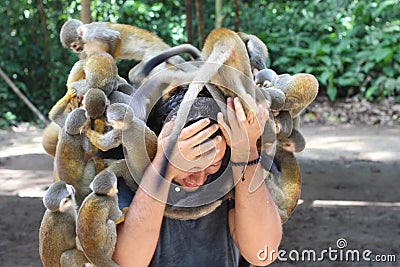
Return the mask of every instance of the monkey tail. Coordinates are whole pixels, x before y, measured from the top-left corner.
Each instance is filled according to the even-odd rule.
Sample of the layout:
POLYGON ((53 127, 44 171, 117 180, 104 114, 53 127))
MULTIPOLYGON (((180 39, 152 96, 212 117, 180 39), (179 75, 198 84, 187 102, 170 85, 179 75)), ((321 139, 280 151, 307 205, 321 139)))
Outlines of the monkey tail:
POLYGON ((154 57, 145 62, 145 63, 142 69, 142 74, 146 76, 156 67, 171 57, 176 56, 180 54, 186 53, 190 55, 194 59, 198 59, 202 56, 200 52, 197 48, 192 45, 188 44, 182 44, 168 49, 154 57))

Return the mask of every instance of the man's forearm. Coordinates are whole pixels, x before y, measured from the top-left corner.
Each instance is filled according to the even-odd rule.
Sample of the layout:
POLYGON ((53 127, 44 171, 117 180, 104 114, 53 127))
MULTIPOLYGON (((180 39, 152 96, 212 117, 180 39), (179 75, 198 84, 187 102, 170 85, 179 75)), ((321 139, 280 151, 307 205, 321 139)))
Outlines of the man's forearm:
MULTIPOLYGON (((250 166, 246 166, 246 171, 242 174, 243 167, 239 166, 233 167, 233 174, 235 178, 245 178, 239 180, 235 188, 235 211, 234 215, 235 227, 235 237, 241 253, 247 260, 256 265, 265 265, 272 259, 266 259, 268 261, 260 262, 257 256, 257 252, 267 246, 270 250, 274 249, 276 252, 281 240, 282 230, 280 216, 273 200, 264 182, 262 168, 260 164, 255 164, 250 166)), ((254 150, 250 152, 249 160, 255 160, 258 156, 258 152, 254 150)))
POLYGON ((163 182, 158 190, 158 178, 157 170, 159 170, 160 160, 155 159, 150 167, 146 171, 127 212, 124 223, 118 226, 117 244, 114 255, 114 260, 121 266, 148 266, 155 251, 158 240, 162 221, 169 189, 169 182, 163 182))

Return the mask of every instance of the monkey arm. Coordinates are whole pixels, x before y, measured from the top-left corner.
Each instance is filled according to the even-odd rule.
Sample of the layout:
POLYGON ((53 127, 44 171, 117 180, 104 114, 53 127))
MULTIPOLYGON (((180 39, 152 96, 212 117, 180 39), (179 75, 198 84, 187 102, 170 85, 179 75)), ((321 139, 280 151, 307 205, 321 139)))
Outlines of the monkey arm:
POLYGON ((84 68, 85 60, 78 60, 73 66, 69 73, 67 80, 67 86, 70 87, 71 83, 75 82, 79 80, 85 79, 85 75, 84 68))
POLYGON ((124 214, 118 207, 118 201, 115 201, 115 205, 110 208, 109 213, 109 218, 115 222, 115 224, 118 224, 124 221, 124 214))
POLYGON ((117 225, 125 221, 125 217, 128 210, 128 207, 126 207, 122 209, 122 215, 120 219, 116 221, 115 222, 116 226, 117 225))
POLYGON ((64 125, 69 112, 68 112, 67 108, 70 101, 76 94, 75 90, 70 90, 53 106, 49 113, 49 118, 50 120, 55 122, 56 124, 62 128, 64 125))
POLYGON ((135 181, 128 167, 125 159, 120 159, 122 160, 113 161, 107 168, 107 170, 112 171, 115 175, 117 177, 122 177, 125 181, 125 182, 132 191, 136 191, 138 186, 139 181, 135 181))
POLYGON ((122 142, 122 131, 120 130, 114 129, 104 134, 95 131, 90 129, 88 129, 86 133, 86 135, 90 142, 96 147, 102 150, 103 151, 107 151, 110 149, 118 147, 122 142))

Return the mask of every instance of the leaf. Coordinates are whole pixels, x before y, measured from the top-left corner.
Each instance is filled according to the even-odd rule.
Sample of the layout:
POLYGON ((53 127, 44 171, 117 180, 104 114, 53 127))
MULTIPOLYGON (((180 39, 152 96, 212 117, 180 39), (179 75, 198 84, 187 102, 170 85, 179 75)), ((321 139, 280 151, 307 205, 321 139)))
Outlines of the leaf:
POLYGON ((393 50, 389 48, 379 48, 372 54, 372 58, 377 62, 379 62, 383 61, 387 62, 393 54, 393 50))
POLYGON ((332 62, 330 57, 327 56, 323 56, 319 58, 326 66, 331 66, 332 62))
POLYGON ((319 77, 320 82, 325 85, 329 84, 328 83, 328 79, 331 77, 333 77, 333 73, 331 71, 327 70, 323 72, 319 77))
POLYGON ((327 94, 330 100, 334 101, 336 98, 337 93, 337 89, 335 87, 331 86, 330 85, 327 89, 327 94))
POLYGON ((353 78, 354 77, 349 78, 339 77, 337 80, 339 85, 343 87, 352 86, 358 85, 358 83, 357 79, 353 78))
POLYGON ((398 7, 399 1, 397 0, 386 0, 388 1, 381 2, 378 7, 378 8, 373 11, 372 14, 372 15, 374 18, 380 16, 384 9, 390 6, 395 6, 392 8, 400 8, 398 7))

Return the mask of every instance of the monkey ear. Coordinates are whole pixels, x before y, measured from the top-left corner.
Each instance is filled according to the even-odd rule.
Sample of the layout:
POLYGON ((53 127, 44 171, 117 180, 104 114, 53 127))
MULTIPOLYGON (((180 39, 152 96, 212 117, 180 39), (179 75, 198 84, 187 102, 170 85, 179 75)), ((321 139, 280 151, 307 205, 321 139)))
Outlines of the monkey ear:
POLYGON ((76 190, 75 190, 74 186, 70 185, 71 184, 66 184, 67 191, 70 195, 74 195, 76 190))
POLYGON ((80 37, 82 37, 84 32, 84 27, 86 26, 82 25, 77 28, 77 32, 80 37))
POLYGON ((93 192, 94 190, 94 180, 90 183, 89 187, 93 192))

